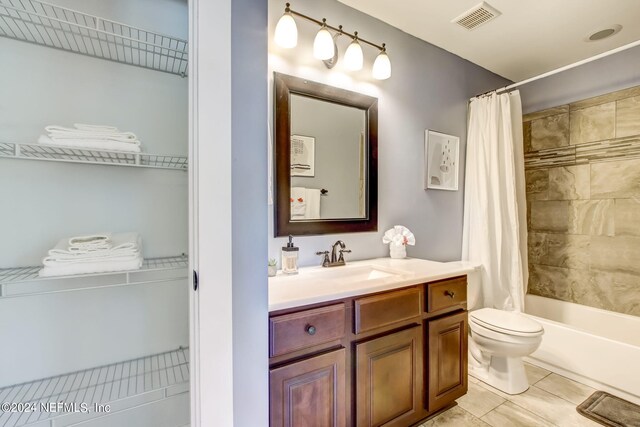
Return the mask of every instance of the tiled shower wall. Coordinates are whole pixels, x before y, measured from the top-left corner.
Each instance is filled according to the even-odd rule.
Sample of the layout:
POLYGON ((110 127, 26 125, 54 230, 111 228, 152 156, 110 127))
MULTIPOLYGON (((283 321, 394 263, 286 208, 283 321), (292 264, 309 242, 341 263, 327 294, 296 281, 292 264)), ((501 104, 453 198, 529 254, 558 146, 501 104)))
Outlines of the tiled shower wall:
POLYGON ((529 114, 524 117, 525 164, 528 212, 528 231, 530 275, 528 293, 572 302, 618 312, 640 316, 640 86, 529 114))

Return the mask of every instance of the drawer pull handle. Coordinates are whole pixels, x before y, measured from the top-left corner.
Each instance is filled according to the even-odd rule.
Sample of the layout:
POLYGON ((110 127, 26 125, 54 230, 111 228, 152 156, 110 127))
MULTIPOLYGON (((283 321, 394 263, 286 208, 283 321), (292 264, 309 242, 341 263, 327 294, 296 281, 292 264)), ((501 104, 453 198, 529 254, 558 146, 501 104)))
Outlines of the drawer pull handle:
POLYGON ((306 332, 310 335, 315 335, 316 331, 316 327, 312 325, 307 325, 305 329, 306 332))
POLYGON ((445 290, 444 295, 450 297, 452 300, 455 296, 455 293, 453 291, 445 290))

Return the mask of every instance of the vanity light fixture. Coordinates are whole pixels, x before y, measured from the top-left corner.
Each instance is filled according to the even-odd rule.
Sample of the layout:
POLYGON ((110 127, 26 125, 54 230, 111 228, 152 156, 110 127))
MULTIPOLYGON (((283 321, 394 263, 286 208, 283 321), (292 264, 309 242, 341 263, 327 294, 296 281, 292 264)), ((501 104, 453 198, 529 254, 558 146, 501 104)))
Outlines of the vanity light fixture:
POLYGON ((344 58, 346 69, 352 71, 363 69, 364 57, 361 44, 366 44, 379 50, 379 53, 375 60, 372 72, 373 78, 380 80, 388 79, 391 75, 391 65, 384 42, 381 46, 357 36, 359 32, 349 33, 343 30, 341 25, 337 28, 327 24, 325 17, 320 21, 290 9, 290 3, 286 3, 285 12, 276 25, 274 41, 283 48, 294 48, 297 44, 297 28, 295 23, 294 16, 299 17, 320 26, 313 43, 313 53, 315 57, 323 61, 328 68, 332 68, 337 60, 337 53, 335 40, 340 34, 351 38, 351 42, 346 50, 344 58), (335 32, 335 38, 332 34, 331 31, 335 32))
POLYGON ((382 49, 378 56, 377 56, 372 69, 372 74, 375 79, 381 80, 388 79, 391 75, 391 65, 390 60, 386 52, 386 47, 384 43, 382 45, 382 49))
POLYGON ((355 37, 348 47, 345 53, 344 59, 345 69, 352 71, 357 71, 363 69, 363 52, 361 47, 358 41, 358 32, 354 32, 355 37))
POLYGON ((328 30, 326 24, 326 19, 323 18, 323 24, 321 28, 318 32, 314 40, 313 48, 314 56, 318 59, 322 60, 326 60, 331 59, 334 55, 334 42, 333 38, 331 34, 328 30))
POLYGON ((275 31, 275 42, 280 46, 284 48, 292 48, 297 46, 297 26, 289 8, 288 2, 285 11, 285 12, 278 22, 275 31))

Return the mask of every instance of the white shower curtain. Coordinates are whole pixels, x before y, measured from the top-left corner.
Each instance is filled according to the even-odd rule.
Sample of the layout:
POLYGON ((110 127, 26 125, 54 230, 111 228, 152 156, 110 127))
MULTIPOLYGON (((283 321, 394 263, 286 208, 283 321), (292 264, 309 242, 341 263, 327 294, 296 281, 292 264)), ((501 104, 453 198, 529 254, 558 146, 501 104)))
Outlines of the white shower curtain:
POLYGON ((513 311, 523 311, 528 276, 526 210, 522 121, 522 109, 519 91, 515 91, 508 94, 486 96, 472 99, 469 106, 469 115, 466 166, 464 218, 462 259, 482 263, 482 306, 513 311))

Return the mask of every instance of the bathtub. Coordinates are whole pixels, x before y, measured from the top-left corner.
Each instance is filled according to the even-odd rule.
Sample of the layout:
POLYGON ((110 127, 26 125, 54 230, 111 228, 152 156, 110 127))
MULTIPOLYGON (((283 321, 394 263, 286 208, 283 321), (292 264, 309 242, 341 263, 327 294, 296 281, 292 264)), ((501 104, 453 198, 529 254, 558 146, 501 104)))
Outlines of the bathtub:
POLYGON ((604 390, 640 405, 640 317, 617 313, 590 307, 527 294, 525 302, 525 312, 544 326, 545 332, 542 342, 538 350, 524 360, 600 390, 604 390))

